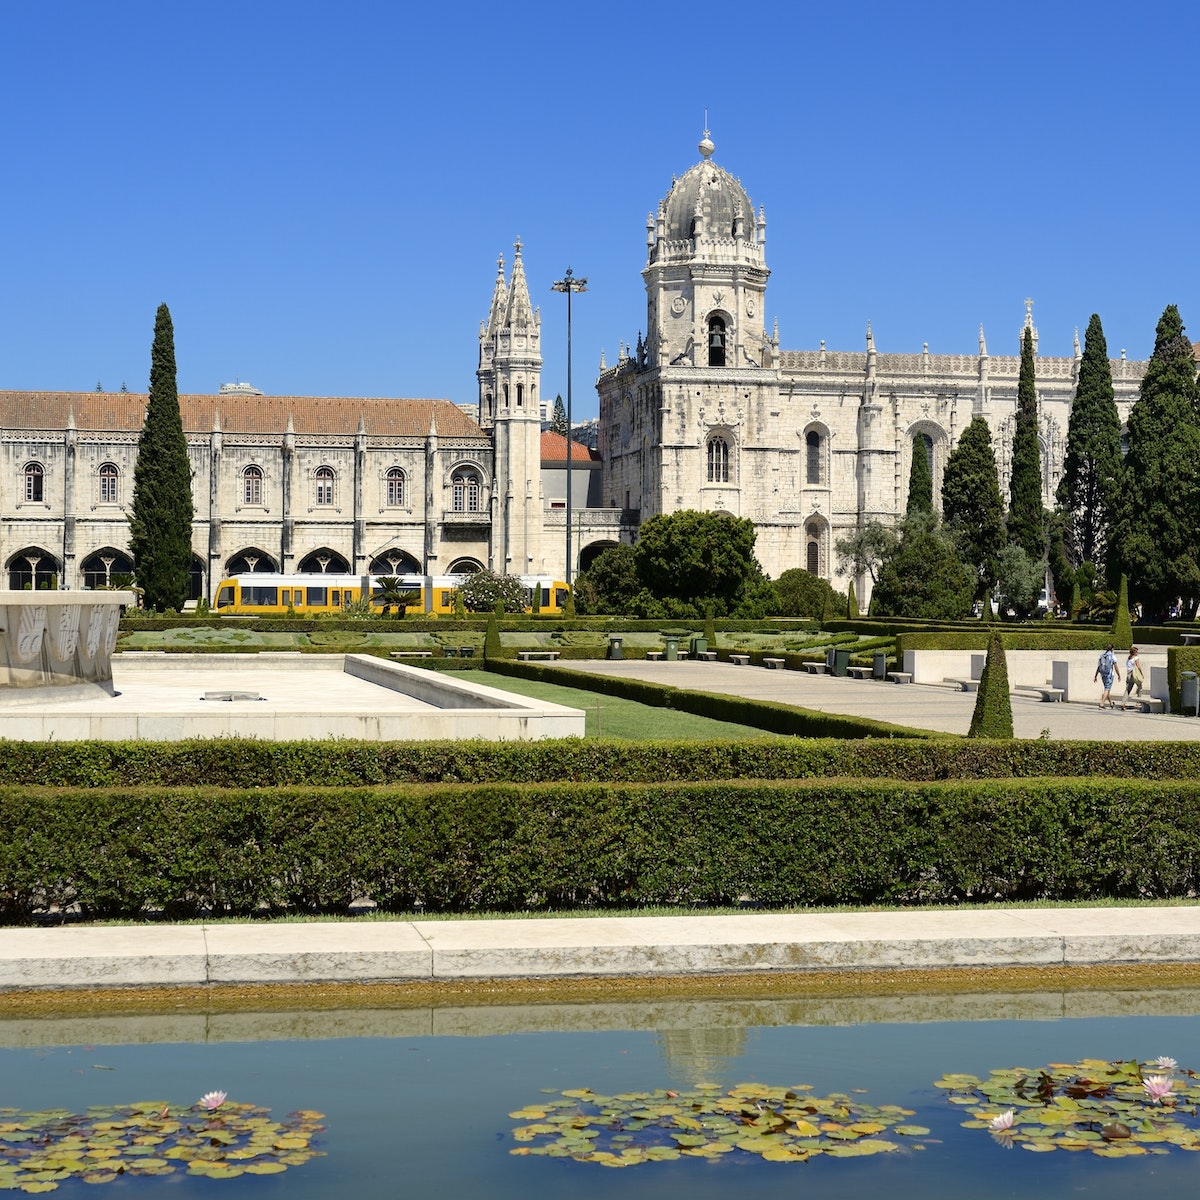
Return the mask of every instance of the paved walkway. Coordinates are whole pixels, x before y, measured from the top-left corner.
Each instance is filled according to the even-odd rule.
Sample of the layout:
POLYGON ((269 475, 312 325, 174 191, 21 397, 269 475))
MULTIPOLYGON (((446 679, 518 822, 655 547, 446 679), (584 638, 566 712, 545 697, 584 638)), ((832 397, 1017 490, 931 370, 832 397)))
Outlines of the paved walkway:
MULTIPOLYGON (((583 660, 558 665, 591 673, 623 676, 690 689, 786 703, 818 711, 866 717, 920 728, 966 735, 977 696, 944 686, 902 685, 720 663, 583 660)), ((1012 701, 1015 736, 1034 739, 1045 734, 1056 740, 1200 740, 1200 721, 1193 717, 1145 714, 1117 709, 1100 710, 1096 703, 1048 703, 1014 694, 1012 701)))
POLYGON ((1162 907, 1027 909, 611 918, 280 923, 54 927, 0 929, 0 989, 275 983, 574 978, 923 968, 1076 966, 1200 962, 1200 906, 1162 907))

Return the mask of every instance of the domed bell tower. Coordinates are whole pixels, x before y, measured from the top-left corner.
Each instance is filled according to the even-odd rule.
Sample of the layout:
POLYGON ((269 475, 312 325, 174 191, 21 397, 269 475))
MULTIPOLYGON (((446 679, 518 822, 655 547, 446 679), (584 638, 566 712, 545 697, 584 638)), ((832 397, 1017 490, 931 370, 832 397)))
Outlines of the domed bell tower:
POLYGON ((650 362, 660 367, 679 366, 730 368, 762 366, 765 345, 763 309, 768 272, 765 262, 765 217, 761 210, 756 217, 752 203, 741 183, 711 160, 715 148, 707 130, 698 146, 702 160, 673 182, 670 192, 647 221, 647 267, 642 271, 647 290, 647 348, 650 362))

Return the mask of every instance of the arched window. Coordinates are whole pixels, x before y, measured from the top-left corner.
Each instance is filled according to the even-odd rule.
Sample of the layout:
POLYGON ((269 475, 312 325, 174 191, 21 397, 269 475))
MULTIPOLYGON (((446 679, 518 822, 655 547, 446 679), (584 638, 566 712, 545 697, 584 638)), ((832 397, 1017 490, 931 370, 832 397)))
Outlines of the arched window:
POLYGON ((385 477, 386 489, 386 505, 390 507, 402 507, 405 502, 405 485, 406 481, 404 471, 398 467, 392 467, 387 472, 385 477))
POLYGON ((99 481, 99 503, 104 504, 116 504, 118 499, 118 469, 113 463, 105 463, 100 468, 98 473, 99 481))
POLYGON ((821 526, 814 521, 808 524, 805 529, 806 539, 806 556, 805 569, 812 574, 820 574, 820 546, 821 526))
POLYGON ((243 504, 257 506, 262 504, 263 473, 260 467, 250 466, 243 471, 243 504))
POLYGON ((334 496, 334 473, 331 467, 319 467, 315 473, 315 503, 320 506, 333 504, 334 496))
POLYGON ((480 508, 480 498, 481 490, 479 476, 472 470, 464 468, 455 472, 452 477, 453 512, 478 512, 480 508))
POLYGON ((523 407, 524 388, 522 383, 517 383, 516 388, 516 403, 517 407, 523 407))
POLYGON ((29 502, 42 502, 44 497, 44 471, 41 465, 37 463, 29 463, 25 468, 24 474, 25 478, 25 500, 29 502))
POLYGON ((711 316, 708 322, 708 365, 722 367, 726 365, 726 325, 724 319, 719 316, 711 316))
POLYGON ((811 485, 819 485, 822 481, 821 463, 822 455, 821 434, 814 430, 810 430, 806 436, 806 484, 811 485))
POLYGON ((716 436, 709 439, 707 447, 707 482, 712 483, 729 483, 729 446, 724 437, 716 436))

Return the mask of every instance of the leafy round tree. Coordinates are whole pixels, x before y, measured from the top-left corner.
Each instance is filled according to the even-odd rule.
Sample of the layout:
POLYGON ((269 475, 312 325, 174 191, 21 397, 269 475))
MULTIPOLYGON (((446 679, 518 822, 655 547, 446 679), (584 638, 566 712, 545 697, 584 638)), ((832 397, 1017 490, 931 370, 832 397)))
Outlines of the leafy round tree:
POLYGON ((509 613, 522 612, 526 605, 525 591, 516 576, 503 575, 487 570, 480 570, 470 575, 459 585, 458 592, 467 611, 474 612, 498 612, 509 613))
POLYGON ((907 515, 919 512, 929 513, 933 511, 933 484, 929 458, 931 447, 928 438, 920 434, 913 438, 907 507, 907 515))
POLYGON ((1071 407, 1062 476, 1057 489, 1057 503, 1066 518, 1064 537, 1068 560, 1074 568, 1087 561, 1101 566, 1105 560, 1119 492, 1121 468, 1120 419, 1117 410, 1105 337, 1098 314, 1092 314, 1086 330, 1075 398, 1071 407))
POLYGON ((842 596, 834 591, 829 583, 819 576, 800 568, 793 568, 783 572, 773 585, 775 602, 772 615, 791 617, 807 617, 820 619, 828 612, 845 610, 842 596))
POLYGON ((762 571, 754 555, 756 532, 752 521, 721 513, 686 510, 672 514, 652 516, 642 527, 635 551, 638 575, 644 587, 661 600, 676 600, 701 612, 709 602, 719 616, 734 609, 748 584, 760 578, 762 571))
POLYGON ((137 582, 143 593, 145 606, 154 610, 181 609, 187 599, 192 550, 191 537, 194 514, 189 463, 178 398, 172 320, 165 302, 157 310, 152 349, 148 406, 139 442, 130 515, 130 546, 137 582))
POLYGON ((1124 463, 1122 518, 1119 527, 1119 556, 1121 567, 1129 576, 1131 594, 1156 615, 1163 615, 1175 598, 1182 598, 1188 615, 1193 615, 1200 592, 1200 542, 1196 541, 1200 523, 1200 427, 1194 350, 1186 337, 1178 309, 1173 304, 1164 311, 1157 328, 1154 350, 1128 421, 1129 450, 1124 463))
POLYGON ((922 530, 905 535, 896 553, 883 564, 872 600, 873 608, 882 616, 905 616, 935 619, 957 619, 970 611, 976 590, 975 576, 961 562, 949 538, 941 530, 922 530))
POLYGON ((995 586, 998 576, 1000 555, 1006 540, 1002 503, 995 457, 988 425, 982 417, 976 417, 969 423, 947 461, 943 477, 942 495, 944 519, 963 559, 977 575, 977 588, 981 591, 995 586))
POLYGON ((1026 327, 1022 341, 1013 450, 1013 459, 1008 520, 1008 540, 1022 547, 1031 560, 1040 561, 1046 554, 1046 531, 1043 505, 1034 356, 1031 330, 1026 327))
POLYGON ((578 598, 587 598, 586 612, 623 614, 631 611, 632 601, 641 589, 634 548, 621 542, 602 551, 575 581, 578 598))

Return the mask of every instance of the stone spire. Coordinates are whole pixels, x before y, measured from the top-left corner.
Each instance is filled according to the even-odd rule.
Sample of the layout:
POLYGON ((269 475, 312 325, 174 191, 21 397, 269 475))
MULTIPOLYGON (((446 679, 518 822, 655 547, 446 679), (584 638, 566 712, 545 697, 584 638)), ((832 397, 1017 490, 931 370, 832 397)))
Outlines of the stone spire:
POLYGON ((1038 352, 1038 329, 1033 325, 1032 316, 1032 310, 1034 303, 1033 298, 1027 298, 1024 302, 1026 311, 1018 346, 1018 354, 1020 350, 1020 346, 1023 345, 1025 331, 1029 330, 1032 337, 1033 352, 1036 356, 1038 352))
POLYGON ((522 257, 522 243, 519 236, 514 244, 515 254, 508 292, 508 300, 505 324, 510 328, 530 326, 536 323, 525 275, 522 257))
POLYGON ((481 330, 481 338, 486 338, 495 332, 503 321, 507 306, 507 291, 504 272, 504 258, 501 254, 497 259, 497 273, 491 305, 485 325, 481 330))
POLYGON ((979 354, 981 358, 986 358, 988 354, 983 324, 981 322, 979 329, 979 354))

